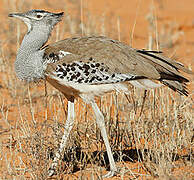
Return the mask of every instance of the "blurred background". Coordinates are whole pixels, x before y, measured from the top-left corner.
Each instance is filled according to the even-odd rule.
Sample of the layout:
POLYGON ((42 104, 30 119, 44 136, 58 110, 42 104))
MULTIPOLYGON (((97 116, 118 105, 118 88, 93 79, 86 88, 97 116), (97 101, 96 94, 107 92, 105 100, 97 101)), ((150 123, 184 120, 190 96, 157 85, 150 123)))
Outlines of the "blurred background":
MULTIPOLYGON (((48 43, 74 36, 100 35, 119 40, 135 48, 142 49, 151 49, 163 51, 166 56, 176 59, 192 70, 194 66, 194 4, 193 0, 178 1, 174 0, 83 0, 0 0, 0 20, 1 24, 0 33, 0 150, 0 179, 30 179, 46 179, 47 170, 60 141, 66 117, 66 101, 60 93, 49 85, 43 82, 27 84, 16 79, 13 66, 18 48, 27 29, 23 23, 18 20, 8 18, 8 13, 27 11, 31 9, 42 9, 54 12, 64 11, 64 18, 53 31, 48 43)), ((144 92, 133 88, 129 96, 113 93, 97 100, 105 116, 110 142, 122 174, 114 179, 128 178, 139 179, 137 178, 151 179, 157 178, 164 179, 192 179, 193 131, 193 77, 188 78, 192 81, 189 85, 190 96, 185 98, 173 92, 167 88, 163 88, 149 91, 144 103, 144 92)), ((77 120, 64 156, 64 160, 60 164, 56 178, 83 179, 97 179, 109 168, 103 142, 99 131, 96 127, 94 118, 90 107, 78 99, 76 107, 77 120)))

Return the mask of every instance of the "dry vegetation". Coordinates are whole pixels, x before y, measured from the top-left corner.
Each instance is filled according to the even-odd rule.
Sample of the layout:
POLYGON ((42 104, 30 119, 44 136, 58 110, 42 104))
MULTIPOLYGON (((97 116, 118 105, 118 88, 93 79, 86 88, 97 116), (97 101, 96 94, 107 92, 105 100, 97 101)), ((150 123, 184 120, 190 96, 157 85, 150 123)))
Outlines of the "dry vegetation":
MULTIPOLYGON (((148 91, 144 103, 144 91, 132 88, 129 94, 119 94, 116 92, 106 95, 97 101, 105 117, 106 125, 110 142, 120 173, 115 179, 192 179, 193 149, 193 108, 192 91, 190 96, 186 97, 181 96, 164 87, 164 88, 152 90, 148 91)), ((13 68, 13 64, 17 48, 25 30, 20 22, 7 21, 8 25, 0 32, 6 36, 5 41, 1 41, 0 48, 0 93, 1 97, 0 102, 0 179, 47 179, 47 170, 52 160, 55 151, 59 145, 63 130, 66 114, 66 101, 60 93, 49 85, 42 82, 29 85, 18 81, 15 76, 13 68)), ((59 166, 55 179, 101 179, 101 175, 109 168, 108 161, 103 142, 99 130, 96 126, 94 116, 92 111, 88 105, 77 99, 76 104, 76 122, 72 131, 68 145, 64 152, 64 157, 59 166)), ((66 14, 63 21, 54 31, 50 41, 50 43, 69 35, 86 34, 103 34, 116 39, 122 37, 122 31, 119 27, 119 18, 116 29, 111 23, 106 23, 104 17, 98 18, 89 12, 83 24, 81 24, 80 11, 80 4, 74 4, 74 15, 66 14), (95 26, 96 23, 101 23, 100 27, 95 26), (112 32, 107 30, 112 28, 112 32)), ((159 45, 166 46, 173 52, 173 48, 182 32, 176 31, 176 25, 171 24, 158 30, 158 37, 154 36, 156 31, 156 21, 151 7, 147 17, 150 33, 149 41, 146 46, 150 48, 157 47, 155 37, 159 41, 159 45)), ((28 9, 29 4, 21 2, 17 4, 12 1, 7 1, 8 5, 12 8, 6 10, 6 14, 16 9, 21 10, 28 9)))

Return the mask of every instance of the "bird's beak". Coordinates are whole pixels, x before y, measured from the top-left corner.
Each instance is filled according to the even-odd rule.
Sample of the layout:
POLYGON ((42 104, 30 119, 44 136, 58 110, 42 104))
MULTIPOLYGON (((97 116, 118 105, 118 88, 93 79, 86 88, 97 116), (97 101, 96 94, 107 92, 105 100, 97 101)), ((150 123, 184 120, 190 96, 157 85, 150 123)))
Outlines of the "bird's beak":
POLYGON ((11 13, 7 16, 10 17, 15 17, 20 19, 24 19, 25 17, 26 16, 22 13, 11 13))

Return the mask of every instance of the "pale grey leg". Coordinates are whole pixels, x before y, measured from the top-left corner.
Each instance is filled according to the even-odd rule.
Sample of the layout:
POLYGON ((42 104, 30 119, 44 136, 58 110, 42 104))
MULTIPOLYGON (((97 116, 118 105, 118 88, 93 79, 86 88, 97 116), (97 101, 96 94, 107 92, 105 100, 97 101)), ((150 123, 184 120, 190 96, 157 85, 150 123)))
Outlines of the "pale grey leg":
POLYGON ((103 138, 106 148, 108 155, 110 166, 110 172, 104 176, 102 177, 105 178, 114 176, 117 172, 117 170, 114 159, 113 160, 113 156, 110 146, 107 135, 105 126, 104 117, 100 110, 95 102, 92 102, 91 105, 96 116, 96 121, 99 128, 100 128, 101 134, 103 138))
POLYGON ((51 165, 48 172, 48 176, 51 176, 55 174, 55 170, 58 164, 58 162, 61 158, 61 155, 63 151, 65 146, 71 130, 73 126, 74 122, 75 115, 74 110, 74 102, 68 101, 68 112, 67 119, 65 124, 64 133, 61 141, 60 146, 51 165))

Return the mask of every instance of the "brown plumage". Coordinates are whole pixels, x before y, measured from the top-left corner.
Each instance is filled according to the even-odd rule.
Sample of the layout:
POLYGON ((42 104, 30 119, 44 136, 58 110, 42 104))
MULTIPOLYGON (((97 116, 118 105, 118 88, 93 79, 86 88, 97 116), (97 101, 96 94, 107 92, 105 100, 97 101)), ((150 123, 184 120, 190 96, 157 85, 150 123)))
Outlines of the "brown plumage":
MULTIPOLYGON (((156 80, 161 83, 167 86, 175 91, 177 91, 181 94, 188 95, 185 83, 190 82, 178 71, 180 70, 186 73, 191 74, 193 73, 181 64, 175 61, 170 59, 163 56, 161 52, 154 51, 138 50, 118 41, 109 39, 105 37, 99 36, 93 36, 89 37, 83 37, 71 38, 60 41, 45 47, 45 53, 44 58, 49 58, 49 55, 53 53, 58 55, 60 50, 61 51, 72 53, 67 55, 66 55, 60 59, 58 59, 56 63, 52 63, 48 64, 46 71, 48 81, 52 84, 55 80, 50 79, 49 75, 55 71, 56 66, 65 62, 66 64, 71 63, 75 61, 80 61, 86 63, 92 60, 99 63, 103 63, 108 69, 108 73, 112 74, 114 73, 131 74, 137 76, 136 81, 139 79, 149 79, 153 81, 156 80)), ((72 89, 70 90, 75 91, 75 96, 78 96, 79 94, 78 90, 72 89)), ((57 85, 55 81, 55 88, 61 89, 57 85)))

